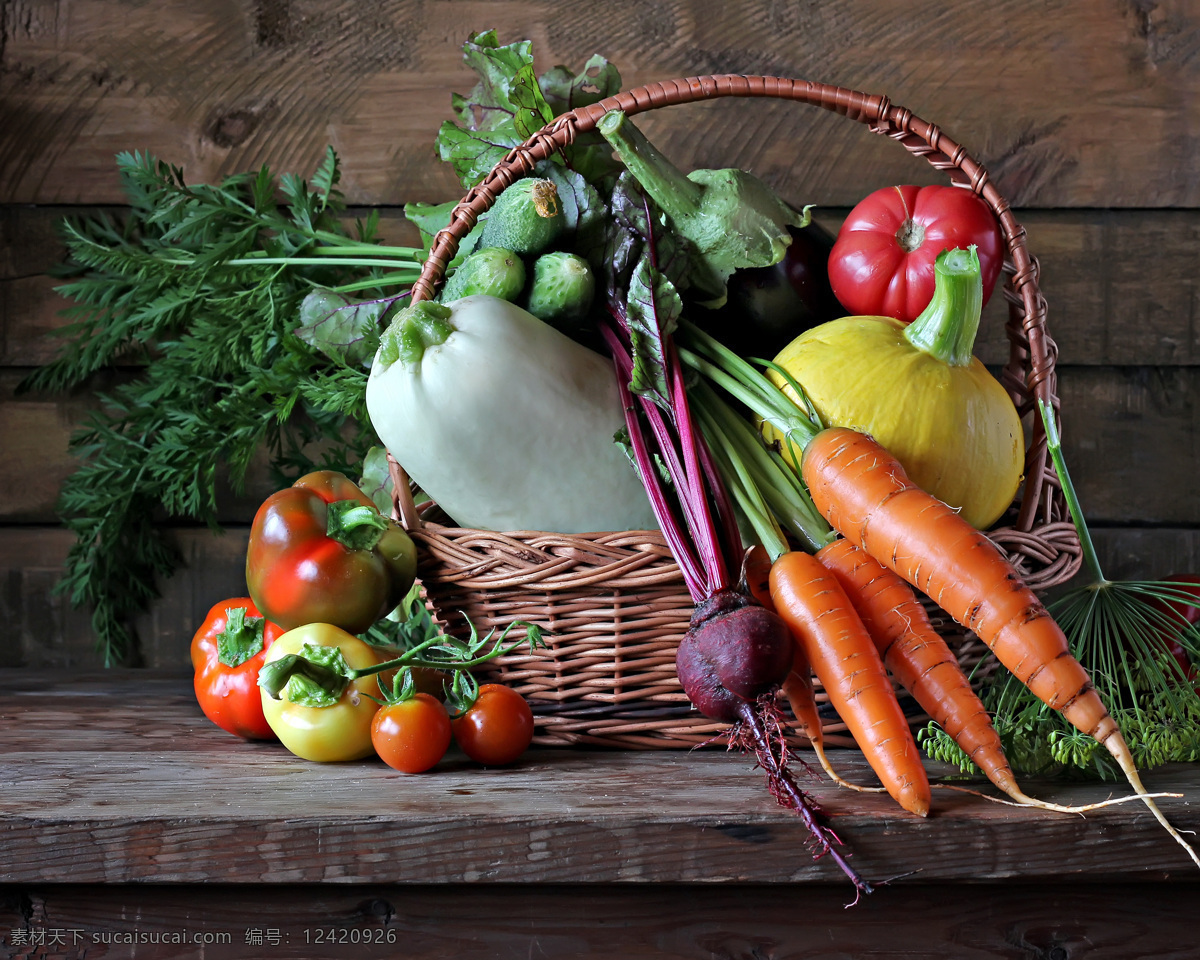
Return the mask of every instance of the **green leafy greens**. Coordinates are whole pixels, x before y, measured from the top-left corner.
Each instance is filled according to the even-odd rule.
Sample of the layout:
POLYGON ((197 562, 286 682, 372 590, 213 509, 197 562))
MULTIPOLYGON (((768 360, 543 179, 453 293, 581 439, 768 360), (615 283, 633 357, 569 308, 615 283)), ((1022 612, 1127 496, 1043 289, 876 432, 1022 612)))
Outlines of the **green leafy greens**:
MULTIPOLYGON (((63 486, 58 509, 75 537, 60 586, 75 605, 91 607, 97 646, 107 664, 140 660, 131 620, 158 596, 157 583, 174 571, 182 558, 159 524, 165 518, 187 518, 219 531, 216 495, 225 482, 241 491, 250 466, 264 459, 277 486, 313 469, 328 468, 356 474, 376 440, 364 405, 367 370, 389 308, 406 295, 437 232, 445 228, 456 202, 406 205, 405 214, 421 231, 424 250, 381 245, 378 210, 348 227, 338 158, 330 148, 309 181, 291 172, 276 178, 267 167, 210 185, 185 183, 182 170, 144 153, 121 153, 116 167, 130 207, 120 219, 101 215, 63 222, 67 259, 57 270, 71 323, 59 332, 64 344, 57 358, 28 377, 21 389, 60 392, 84 385, 108 388, 70 445, 80 464, 63 486)), ((480 79, 470 95, 451 97, 456 119, 443 125, 436 145, 468 188, 553 116, 617 92, 621 79, 614 65, 595 55, 579 73, 561 66, 537 77, 528 41, 501 46, 492 30, 470 38, 463 57, 480 79)), ((573 243, 602 249, 609 178, 618 167, 602 137, 586 136, 540 167, 558 186, 573 243)), ((374 497, 387 498, 390 482, 380 447, 366 465, 374 497)), ((459 260, 471 251, 479 229, 461 245, 459 260)))
MULTIPOLYGON (((194 519, 217 529, 217 496, 223 474, 239 490, 250 467, 264 453, 280 486, 315 467, 352 471, 375 440, 364 405, 366 369, 329 356, 295 335, 302 299, 312 291, 373 287, 381 297, 398 282, 411 283, 418 265, 410 250, 385 248, 375 242, 378 219, 373 213, 350 234, 338 220, 344 210, 337 157, 330 149, 309 185, 290 173, 276 180, 268 170, 229 177, 218 185, 187 185, 180 170, 143 153, 122 153, 117 166, 131 208, 121 223, 102 215, 62 225, 69 258, 58 270, 72 323, 60 332, 67 342, 59 357, 27 378, 22 389, 62 391, 78 386, 106 368, 122 368, 104 375, 114 382, 70 444, 81 465, 64 483, 59 506, 66 524, 76 535, 60 586, 76 605, 91 606, 93 627, 106 664, 138 661, 130 620, 157 596, 156 581, 173 573, 181 558, 155 522, 165 516, 194 519)), ((378 332, 359 325, 357 359, 372 355, 378 332)))

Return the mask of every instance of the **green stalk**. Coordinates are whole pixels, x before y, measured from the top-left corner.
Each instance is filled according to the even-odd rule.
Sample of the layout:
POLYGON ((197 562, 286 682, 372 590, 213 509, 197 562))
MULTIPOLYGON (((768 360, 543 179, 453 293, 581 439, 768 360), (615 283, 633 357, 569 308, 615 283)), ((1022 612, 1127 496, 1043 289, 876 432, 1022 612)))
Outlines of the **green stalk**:
POLYGON ((374 277, 337 286, 330 289, 340 293, 350 293, 389 286, 411 286, 419 276, 419 272, 415 271, 407 272, 393 272, 374 277))
MULTIPOLYGON (((702 382, 693 386, 688 393, 695 399, 695 409, 704 412, 717 428, 716 444, 736 467, 739 482, 744 482, 755 490, 761 500, 765 501, 777 521, 781 521, 811 552, 815 552, 837 537, 815 508, 801 482, 776 454, 766 448, 757 433, 745 419, 730 409, 710 387, 702 382)), ((772 560, 785 551, 787 547, 772 554, 772 560)), ((765 540, 763 546, 771 550, 765 540)))
POLYGON ((419 262, 424 259, 425 251, 421 248, 364 243, 336 234, 318 230, 314 232, 314 238, 333 244, 331 247, 315 248, 313 252, 341 251, 330 255, 380 254, 413 259, 419 262))
POLYGON ((622 111, 612 111, 601 118, 596 128, 612 146, 627 169, 669 218, 679 220, 695 216, 699 211, 704 188, 689 178, 655 148, 622 111))
POLYGON ((905 330, 904 337, 916 347, 952 366, 966 366, 973 360, 973 347, 982 312, 982 286, 980 266, 976 249, 974 244, 967 249, 944 250, 935 261, 935 289, 929 305, 905 330))
POLYGON ((743 461, 732 453, 732 443, 706 403, 696 398, 693 408, 702 431, 709 443, 709 447, 717 461, 724 480, 737 505, 753 528, 760 543, 767 551, 772 561, 789 550, 782 530, 743 461))
POLYGON ((1045 430, 1048 451, 1059 479, 1068 509, 1079 538, 1085 563, 1095 586, 1102 587, 1110 582, 1103 575, 1095 548, 1084 518, 1079 500, 1062 454, 1060 437, 1053 413, 1046 403, 1039 398, 1038 406, 1045 430))
MULTIPOLYGON (((800 407, 759 370, 711 336, 686 320, 681 320, 677 340, 681 359, 715 382, 757 416, 770 424, 801 450, 814 438, 821 428, 813 413, 800 407)), ((800 394, 799 385, 793 383, 793 387, 800 394)))
MULTIPOLYGON (((339 266, 337 258, 330 256, 312 256, 310 257, 260 257, 256 258, 246 257, 222 261, 223 265, 234 266, 281 265, 328 266, 339 266)), ((366 267, 370 266, 395 267, 399 262, 394 259, 362 259, 355 257, 344 257, 344 265, 351 267, 366 267)), ((187 266, 193 265, 190 261, 178 261, 172 261, 178 265, 187 266)), ((419 270, 414 270, 414 276, 418 275, 419 270)), ((415 261, 414 267, 420 266, 415 261)))

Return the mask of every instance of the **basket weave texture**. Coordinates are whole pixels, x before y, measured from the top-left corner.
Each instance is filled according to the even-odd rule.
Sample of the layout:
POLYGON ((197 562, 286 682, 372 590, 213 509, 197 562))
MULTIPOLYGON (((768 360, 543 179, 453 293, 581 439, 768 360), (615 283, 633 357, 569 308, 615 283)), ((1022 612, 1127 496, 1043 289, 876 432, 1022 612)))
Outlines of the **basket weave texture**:
MULTIPOLYGON (((487 675, 522 692, 534 708, 537 744, 588 744, 632 748, 688 748, 719 738, 725 728, 692 709, 675 675, 675 650, 688 625, 694 603, 659 531, 627 531, 572 535, 531 531, 492 532, 454 527, 429 504, 416 508, 402 466, 393 463, 395 511, 419 546, 418 573, 436 617, 450 633, 466 635, 468 618, 481 631, 519 621, 536 622, 549 632, 546 649, 501 657, 488 666, 487 675)), ((1038 287, 1038 263, 1027 250, 1025 233, 984 168, 939 129, 884 97, 818 83, 774 77, 718 75, 661 82, 630 90, 562 115, 513 150, 454 208, 449 227, 438 235, 412 294, 412 302, 432 298, 461 240, 504 189, 616 108, 631 115, 661 107, 727 96, 789 99, 818 106, 865 124, 871 132, 889 137, 983 199, 998 219, 1007 247, 1003 293, 1010 307, 1006 329, 1011 355, 1000 376, 1029 431, 1024 484, 1001 526, 988 532, 1033 589, 1043 591, 1068 580, 1080 568, 1081 552, 1046 451, 1045 435, 1035 411, 1038 398, 1058 409, 1055 373, 1056 347, 1046 330, 1046 303, 1038 287)), ((982 643, 928 601, 932 620, 967 669, 977 665, 986 651, 982 643)), ((835 713, 822 711, 827 742, 850 744, 835 713)), ((818 682, 818 703, 826 700, 818 682)))

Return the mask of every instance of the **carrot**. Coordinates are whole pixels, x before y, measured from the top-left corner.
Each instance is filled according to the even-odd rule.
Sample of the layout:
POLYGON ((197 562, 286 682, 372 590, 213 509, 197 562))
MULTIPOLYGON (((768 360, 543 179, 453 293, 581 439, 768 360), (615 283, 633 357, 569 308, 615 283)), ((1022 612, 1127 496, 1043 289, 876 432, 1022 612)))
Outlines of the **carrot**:
MULTIPOLYGON (((837 773, 824 750, 823 731, 814 693, 811 664, 801 645, 797 642, 794 646, 792 667, 781 688, 792 710, 799 732, 807 738, 821 766, 831 780, 843 787, 860 792, 880 792, 887 788, 862 786, 848 782, 837 773)), ((769 579, 772 562, 770 556, 762 546, 756 544, 749 547, 743 559, 740 587, 769 609, 775 610, 770 594, 769 579)))
POLYGON ((963 626, 973 630, 1011 672, 1047 705, 1060 711, 1069 722, 1104 745, 1153 814, 1200 867, 1200 858, 1147 795, 1125 740, 1094 689, 1084 667, 1071 655, 1065 635, 1033 592, 1024 583, 997 547, 951 508, 913 485, 896 459, 870 437, 843 427, 821 431, 806 447, 801 470, 817 508, 837 531, 933 600, 963 626))
POLYGON ((837 580, 814 556, 800 552, 787 552, 775 560, 770 573, 770 593, 776 612, 784 619, 822 683, 832 703, 889 793, 905 809, 924 817, 930 808, 930 789, 921 758, 877 649, 837 580))
POLYGON ((830 570, 849 597, 893 677, 954 740, 987 777, 1007 794, 1017 790, 1014 776, 988 714, 944 639, 934 631, 926 612, 907 583, 845 538, 836 540, 818 552, 817 557, 830 570))

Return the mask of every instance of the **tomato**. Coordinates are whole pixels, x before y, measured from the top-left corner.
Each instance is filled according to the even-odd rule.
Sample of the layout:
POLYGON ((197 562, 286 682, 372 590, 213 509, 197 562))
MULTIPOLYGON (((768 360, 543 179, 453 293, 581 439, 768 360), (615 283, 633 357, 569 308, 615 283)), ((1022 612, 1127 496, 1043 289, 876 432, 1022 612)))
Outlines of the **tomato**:
POLYGON ((445 754, 451 741, 451 723, 443 704, 428 693, 417 693, 410 698, 386 704, 374 716, 371 734, 375 751, 389 766, 406 773, 420 773, 432 768, 445 754))
MULTIPOLYGON (((320 762, 333 762, 360 759, 372 754, 371 725, 380 704, 371 698, 379 693, 378 679, 372 675, 353 680, 335 703, 329 706, 310 706, 288 700, 290 685, 281 692, 281 699, 275 700, 263 689, 260 695, 264 714, 273 731, 292 753, 304 759, 320 762)), ((339 648, 349 667, 360 669, 383 663, 376 651, 363 641, 334 625, 322 623, 313 623, 285 632, 267 651, 266 662, 270 663, 289 654, 300 654, 305 644, 339 648)))
POLYGON ((472 759, 485 765, 496 766, 511 763, 524 753, 530 744, 534 733, 534 722, 531 708, 522 696, 510 688, 500 684, 485 684, 479 687, 478 697, 470 709, 451 722, 454 738, 465 753, 472 759))
POLYGON ((269 619, 289 629, 312 623, 330 623, 354 634, 362 633, 400 602, 413 584, 416 570, 416 548, 401 526, 381 515, 372 501, 344 475, 331 471, 320 471, 301 477, 292 487, 276 492, 261 505, 253 521, 246 563, 246 577, 250 596, 269 619))
POLYGON ((934 261, 943 250, 976 246, 980 262, 983 286, 983 303, 987 303, 1003 265, 1004 245, 999 225, 989 207, 969 190, 958 187, 902 185, 879 190, 864 198, 851 212, 840 229, 828 261, 828 276, 835 296, 852 315, 889 316, 911 323, 929 304, 934 288, 934 261))
POLYGON ((284 630, 276 624, 265 620, 249 598, 233 598, 214 605, 193 637, 190 653, 195 672, 194 687, 196 698, 206 717, 229 733, 248 739, 275 739, 274 734, 264 715, 257 683, 258 672, 271 645, 284 630))

